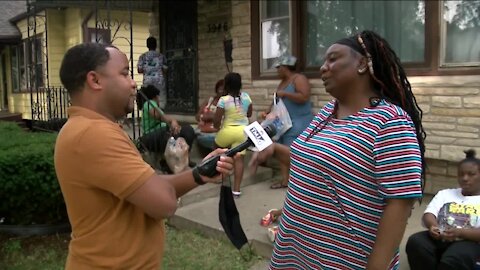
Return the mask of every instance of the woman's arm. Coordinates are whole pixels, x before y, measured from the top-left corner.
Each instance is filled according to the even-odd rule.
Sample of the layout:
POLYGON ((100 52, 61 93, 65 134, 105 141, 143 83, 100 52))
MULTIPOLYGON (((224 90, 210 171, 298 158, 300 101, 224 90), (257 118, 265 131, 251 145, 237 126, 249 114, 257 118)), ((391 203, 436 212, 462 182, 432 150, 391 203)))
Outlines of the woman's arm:
POLYGON ((167 123, 171 130, 173 134, 177 134, 180 131, 181 127, 176 120, 172 117, 163 113, 162 115, 156 108, 152 108, 149 110, 149 114, 155 119, 167 123))
MULTIPOLYGON (((155 107, 151 106, 151 108, 149 110, 149 115, 155 119, 158 120, 163 121, 163 115, 159 109, 155 107)), ((150 103, 149 105, 151 105, 150 103)))
POLYGON ((294 80, 295 92, 291 93, 292 92, 287 92, 283 90, 277 91, 277 96, 281 97, 285 97, 297 103, 304 103, 309 101, 310 99, 311 92, 311 88, 307 78, 303 75, 302 74, 298 74, 296 79, 294 80))
POLYGON ((200 117, 202 114, 204 109, 208 102, 208 100, 205 100, 199 108, 199 109, 197 113, 195 119, 196 117, 197 122, 202 121, 204 120, 200 117))
POLYGON ((247 110, 247 117, 250 118, 252 114, 253 109, 253 105, 251 104, 249 104, 249 106, 247 110))
POLYGON ((219 129, 222 121, 222 119, 224 115, 224 109, 222 108, 217 107, 215 115, 213 120, 214 128, 219 129))
POLYGON ((273 104, 273 102, 272 102, 266 111, 264 111, 260 112, 259 118, 260 117, 261 119, 265 119, 267 115, 271 112, 273 104))
POLYGON ((137 72, 141 74, 144 72, 144 55, 142 54, 139 58, 137 65, 137 72))
POLYGON ((385 207, 381 218, 379 224, 375 242, 371 253, 368 259, 367 266, 367 270, 385 270, 389 265, 393 257, 395 252, 398 248, 403 237, 409 215, 410 216, 412 207, 415 201, 414 199, 387 199, 385 207))

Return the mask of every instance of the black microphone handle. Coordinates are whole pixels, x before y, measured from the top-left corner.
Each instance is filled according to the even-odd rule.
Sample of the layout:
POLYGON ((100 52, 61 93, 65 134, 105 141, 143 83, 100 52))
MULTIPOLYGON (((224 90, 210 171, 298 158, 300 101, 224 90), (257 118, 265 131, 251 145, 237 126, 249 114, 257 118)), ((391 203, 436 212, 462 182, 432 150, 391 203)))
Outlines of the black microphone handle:
MULTIPOLYGON (((210 177, 215 177, 218 173, 216 169, 216 165, 220 158, 220 155, 216 155, 202 162, 201 164, 197 165, 197 167, 199 174, 205 176, 210 177)), ((249 138, 239 145, 231 149, 228 150, 223 154, 232 157, 237 153, 242 151, 249 147, 249 146, 254 145, 253 141, 249 138)), ((275 135, 277 131, 275 124, 271 124, 263 128, 268 136, 271 137, 275 135)))
POLYGON ((246 149, 254 144, 250 138, 247 139, 247 140, 233 148, 230 149, 225 152, 224 155, 231 157, 232 157, 237 153, 242 151, 246 149))
MULTIPOLYGON (((205 176, 212 177, 218 174, 217 170, 216 169, 216 165, 220 158, 220 155, 218 155, 210 158, 202 162, 201 164, 197 165, 197 167, 199 174, 205 176)), ((246 141, 235 147, 228 150, 223 154, 232 158, 235 154, 244 150, 250 146, 254 144, 251 140, 251 139, 247 139, 246 141)))

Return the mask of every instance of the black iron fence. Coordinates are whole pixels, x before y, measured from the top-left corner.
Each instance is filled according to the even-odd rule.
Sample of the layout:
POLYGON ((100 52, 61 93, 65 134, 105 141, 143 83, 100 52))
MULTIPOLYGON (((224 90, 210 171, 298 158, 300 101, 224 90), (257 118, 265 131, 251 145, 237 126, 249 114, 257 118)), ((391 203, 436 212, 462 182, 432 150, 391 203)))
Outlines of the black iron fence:
MULTIPOLYGON (((31 128, 36 130, 53 131, 59 131, 68 118, 67 109, 72 105, 67 90, 63 87, 43 87, 33 91, 30 93, 32 107, 31 128)), ((133 140, 135 140, 144 135, 144 133, 141 128, 141 121, 140 114, 141 108, 137 107, 134 112, 126 116, 119 124, 124 125, 125 129, 133 140)), ((138 96, 141 97, 140 93, 138 96)), ((137 104, 139 103, 137 99, 137 104)))
POLYGON ((32 128, 48 131, 58 131, 66 121, 67 117, 67 108, 71 105, 69 96, 65 88, 61 87, 42 87, 44 88, 39 88, 31 93, 32 117, 32 128))

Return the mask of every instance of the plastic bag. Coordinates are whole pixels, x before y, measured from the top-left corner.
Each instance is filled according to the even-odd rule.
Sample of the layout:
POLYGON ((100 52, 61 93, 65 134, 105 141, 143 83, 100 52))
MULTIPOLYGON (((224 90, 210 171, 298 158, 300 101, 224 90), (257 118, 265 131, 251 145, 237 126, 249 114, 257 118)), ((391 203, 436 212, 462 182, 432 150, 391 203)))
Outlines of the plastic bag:
POLYGON ((170 137, 167 144, 164 155, 167 164, 174 174, 178 173, 188 168, 189 160, 189 147, 184 138, 180 137, 175 140, 175 137, 170 137))
POLYGON ((276 134, 272 138, 273 142, 277 140, 287 131, 292 127, 292 122, 288 111, 285 105, 282 100, 283 99, 278 99, 278 102, 276 97, 276 93, 274 93, 274 99, 272 109, 270 113, 266 116, 265 120, 261 123, 262 127, 265 127, 272 124, 276 127, 276 134))

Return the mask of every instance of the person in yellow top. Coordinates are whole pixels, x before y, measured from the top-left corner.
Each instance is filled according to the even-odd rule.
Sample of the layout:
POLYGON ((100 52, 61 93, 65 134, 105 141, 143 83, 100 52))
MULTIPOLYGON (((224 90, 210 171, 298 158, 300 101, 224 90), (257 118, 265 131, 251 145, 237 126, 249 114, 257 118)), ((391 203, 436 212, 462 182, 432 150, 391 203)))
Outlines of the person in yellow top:
MULTIPOLYGON (((199 175, 198 169, 189 170, 176 175, 159 175, 144 161, 136 148, 127 135, 115 121, 133 111, 136 88, 135 81, 130 77, 129 64, 126 55, 114 47, 93 43, 76 45, 66 52, 60 68, 60 77, 71 98, 72 105, 68 110, 69 119, 60 131, 56 142, 54 158, 56 174, 65 200, 72 231, 66 266, 66 270, 125 269, 159 269, 164 248, 164 219, 173 215, 177 206, 177 197, 206 182, 215 182, 219 176, 209 178, 199 175)), ((222 155, 216 168, 220 175, 228 173, 233 169, 233 159, 222 155)), ((221 154, 223 150, 216 150, 211 154, 221 154)))
MULTIPOLYGON (((224 87, 226 95, 219 98, 214 119, 214 128, 220 128, 215 139, 215 144, 219 147, 223 147, 232 148, 247 140, 243 130, 248 124, 253 110, 252 101, 248 93, 241 91, 242 86, 240 73, 228 73, 224 79, 224 87)), ((235 159, 234 180, 234 185, 232 191, 233 195, 237 197, 241 195, 240 186, 243 176, 245 150, 240 153, 240 157, 235 159)))

